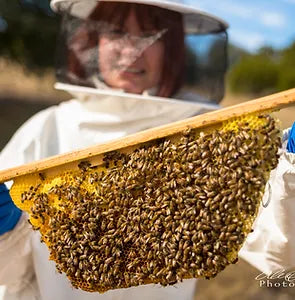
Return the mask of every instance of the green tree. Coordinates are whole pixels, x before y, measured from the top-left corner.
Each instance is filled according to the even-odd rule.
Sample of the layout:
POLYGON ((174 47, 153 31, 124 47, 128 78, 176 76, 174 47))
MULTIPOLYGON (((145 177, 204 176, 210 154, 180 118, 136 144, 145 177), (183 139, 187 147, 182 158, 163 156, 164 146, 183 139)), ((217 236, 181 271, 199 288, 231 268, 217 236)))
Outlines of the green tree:
POLYGON ((270 58, 274 58, 277 57, 277 52, 273 47, 269 46, 265 46, 261 47, 258 51, 258 55, 262 55, 270 58))
POLYGON ((35 9, 30 9, 26 6, 22 6, 18 0, 0 0, 0 8, 1 16, 7 23, 7 28, 5 31, 0 33, 0 55, 25 65, 28 69, 39 70, 53 66, 55 58, 54 57, 56 40, 59 24, 59 18, 47 15, 41 10, 42 6, 33 6, 35 9))
POLYGON ((279 71, 277 63, 272 60, 269 56, 264 53, 263 54, 251 55, 247 55, 237 64, 233 67, 229 74, 229 84, 232 91, 240 93, 262 94, 268 92, 275 92, 277 88, 277 83, 279 75, 279 71))
POLYGON ((293 42, 289 47, 282 51, 281 55, 281 59, 279 67, 279 76, 277 86, 278 90, 282 91, 287 89, 294 88, 295 86, 295 42, 293 42))

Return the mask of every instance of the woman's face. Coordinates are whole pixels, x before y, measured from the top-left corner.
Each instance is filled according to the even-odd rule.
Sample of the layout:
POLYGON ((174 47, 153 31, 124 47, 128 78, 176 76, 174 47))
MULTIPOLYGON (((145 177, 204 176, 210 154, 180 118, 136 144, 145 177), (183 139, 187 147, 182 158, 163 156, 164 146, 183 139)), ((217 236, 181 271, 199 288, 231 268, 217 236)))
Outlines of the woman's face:
POLYGON ((102 77, 105 83, 113 88, 122 89, 127 92, 139 94, 146 90, 157 86, 161 80, 164 51, 164 47, 163 42, 159 39, 161 35, 153 30, 149 31, 142 31, 138 23, 135 12, 131 10, 127 18, 123 28, 116 28, 112 31, 100 35, 98 45, 99 69, 102 77))

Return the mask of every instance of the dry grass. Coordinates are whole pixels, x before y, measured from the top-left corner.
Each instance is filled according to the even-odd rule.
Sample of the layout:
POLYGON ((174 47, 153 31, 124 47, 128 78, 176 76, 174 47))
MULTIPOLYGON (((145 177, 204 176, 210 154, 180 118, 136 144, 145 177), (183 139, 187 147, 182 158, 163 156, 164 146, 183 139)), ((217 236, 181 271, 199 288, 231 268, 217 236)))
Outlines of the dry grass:
POLYGON ((278 288, 274 286, 275 280, 270 280, 269 286, 261 286, 259 281, 254 278, 262 273, 241 259, 236 265, 232 265, 228 267, 215 278, 210 280, 200 279, 197 284, 197 291, 195 296, 195 300, 226 300, 230 299, 239 300, 291 300, 295 299, 295 287, 283 287, 281 284, 278 288), (271 283, 273 283, 273 287, 270 287, 271 283))
POLYGON ((50 99, 67 99, 68 97, 62 92, 55 90, 53 87, 55 80, 54 72, 51 70, 49 70, 40 75, 36 75, 36 74, 24 69, 21 65, 6 60, 0 57, 0 70, 4 70, 0 74, 0 97, 8 99, 9 97, 14 98, 24 98, 28 101, 38 99, 46 101, 50 101, 50 99))

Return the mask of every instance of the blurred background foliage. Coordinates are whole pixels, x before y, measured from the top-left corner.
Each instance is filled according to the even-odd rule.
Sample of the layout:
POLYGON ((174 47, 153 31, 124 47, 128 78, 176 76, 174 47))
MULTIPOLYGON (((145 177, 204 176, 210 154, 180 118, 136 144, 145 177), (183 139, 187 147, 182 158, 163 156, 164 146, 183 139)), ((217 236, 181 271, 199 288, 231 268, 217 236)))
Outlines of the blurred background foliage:
POLYGON ((259 50, 258 53, 253 54, 247 53, 242 53, 240 57, 238 57, 235 63, 231 65, 228 75, 228 81, 230 89, 234 92, 252 94, 262 94, 271 93, 284 90, 295 87, 295 42, 284 49, 276 50, 270 47, 264 47, 259 50))
POLYGON ((59 23, 59 18, 50 9, 48 0, 0 0, 0 56, 19 63, 23 65, 31 71, 40 72, 47 68, 52 68, 54 65, 54 57, 55 47, 59 23))
MULTIPOLYGON (((46 69, 53 69, 55 62, 55 47, 60 19, 51 10, 49 4, 49 0, 0 0, 0 58, 4 58, 22 65, 25 69, 38 74, 42 74, 46 69)), ((269 47, 262 47, 255 55, 233 45, 229 45, 229 70, 227 80, 229 90, 236 93, 259 95, 275 92, 291 88, 295 86, 295 42, 284 49, 276 50, 269 47)), ((196 59, 192 55, 189 59, 196 59)))

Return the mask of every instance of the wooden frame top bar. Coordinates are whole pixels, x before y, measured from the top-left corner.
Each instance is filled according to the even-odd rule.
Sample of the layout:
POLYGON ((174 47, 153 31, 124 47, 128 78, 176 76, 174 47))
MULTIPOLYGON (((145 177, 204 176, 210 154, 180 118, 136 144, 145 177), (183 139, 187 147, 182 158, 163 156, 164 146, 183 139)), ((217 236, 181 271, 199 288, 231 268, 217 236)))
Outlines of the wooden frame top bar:
POLYGON ((0 171, 0 182, 8 181, 23 175, 42 172, 46 172, 54 168, 64 168, 74 163, 78 164, 79 161, 86 160, 99 156, 103 158, 103 154, 112 151, 133 147, 139 144, 181 133, 188 128, 200 128, 217 124, 229 119, 256 112, 271 111, 278 110, 295 104, 295 88, 286 91, 274 94, 218 110, 175 122, 162 126, 153 128, 143 131, 121 138, 109 142, 104 144, 100 144, 83 149, 70 152, 54 156, 41 160, 16 167, 0 171))

